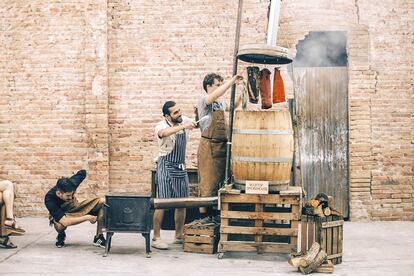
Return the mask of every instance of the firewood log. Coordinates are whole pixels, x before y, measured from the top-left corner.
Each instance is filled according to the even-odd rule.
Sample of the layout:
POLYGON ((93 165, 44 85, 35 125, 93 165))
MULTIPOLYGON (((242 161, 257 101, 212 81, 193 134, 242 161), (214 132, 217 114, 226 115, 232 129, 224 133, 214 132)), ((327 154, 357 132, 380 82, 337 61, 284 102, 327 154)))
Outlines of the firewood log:
POLYGON ((307 266, 313 261, 318 254, 321 249, 321 248, 318 242, 313 242, 311 247, 306 254, 300 261, 300 266, 306 267, 307 266))
POLYGON ((310 205, 314 208, 316 208, 320 205, 320 201, 316 199, 312 198, 314 199, 312 199, 309 201, 310 205))
POLYGON ((333 264, 330 260, 326 260, 322 265, 321 263, 321 266, 317 268, 314 272, 321 273, 333 273, 334 269, 334 265, 333 264))
POLYGON ((328 196, 328 206, 330 209, 331 213, 330 215, 334 216, 338 216, 342 217, 343 215, 342 213, 334 208, 334 198, 332 196, 328 196))
POLYGON ((334 198, 332 196, 328 196, 328 207, 332 209, 334 208, 334 198))
POLYGON ((320 267, 323 262, 327 259, 327 255, 325 251, 324 250, 320 250, 316 257, 310 262, 309 262, 308 266, 299 266, 299 270, 304 274, 308 274, 314 271, 319 267, 320 267))
POLYGON ((291 257, 292 256, 288 261, 289 264, 294 267, 307 266, 316 257, 320 250, 320 245, 316 242, 314 242, 311 247, 306 254, 301 253, 293 255, 292 253, 291 257))
POLYGON ((325 216, 330 216, 331 214, 331 209, 328 207, 327 207, 323 209, 323 212, 325 216))
POLYGON ((320 217, 325 217, 323 210, 323 206, 321 205, 320 205, 316 208, 314 208, 314 215, 316 215, 320 217))
POLYGON ((304 252, 300 251, 299 253, 291 253, 288 262, 291 266, 295 267, 299 267, 300 264, 300 260, 303 259, 306 254, 304 252))
POLYGON ((332 208, 331 211, 331 215, 333 216, 337 216, 342 217, 343 216, 342 212, 341 212, 337 210, 332 208))

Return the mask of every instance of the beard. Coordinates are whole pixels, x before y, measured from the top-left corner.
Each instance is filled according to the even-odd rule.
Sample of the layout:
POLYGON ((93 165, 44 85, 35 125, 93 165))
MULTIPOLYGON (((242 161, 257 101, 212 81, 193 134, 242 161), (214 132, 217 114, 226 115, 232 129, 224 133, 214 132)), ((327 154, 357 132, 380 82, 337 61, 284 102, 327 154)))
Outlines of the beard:
POLYGON ((180 116, 172 120, 173 123, 178 124, 178 123, 182 123, 183 119, 182 120, 182 116, 180 116))

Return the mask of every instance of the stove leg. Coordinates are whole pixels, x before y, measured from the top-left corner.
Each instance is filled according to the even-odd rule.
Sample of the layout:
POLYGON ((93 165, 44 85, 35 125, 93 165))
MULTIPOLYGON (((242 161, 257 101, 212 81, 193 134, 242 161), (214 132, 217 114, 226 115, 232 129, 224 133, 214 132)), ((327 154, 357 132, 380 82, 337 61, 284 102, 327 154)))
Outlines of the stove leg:
POLYGON ((109 252, 111 247, 111 243, 112 237, 114 233, 115 232, 107 232, 106 239, 106 243, 107 241, 106 245, 105 252, 103 256, 105 257, 107 256, 109 252))
POLYGON ((148 233, 142 233, 143 237, 144 236, 146 244, 146 255, 147 253, 146 257, 149 258, 151 257, 150 252, 151 252, 150 247, 150 234, 148 233))

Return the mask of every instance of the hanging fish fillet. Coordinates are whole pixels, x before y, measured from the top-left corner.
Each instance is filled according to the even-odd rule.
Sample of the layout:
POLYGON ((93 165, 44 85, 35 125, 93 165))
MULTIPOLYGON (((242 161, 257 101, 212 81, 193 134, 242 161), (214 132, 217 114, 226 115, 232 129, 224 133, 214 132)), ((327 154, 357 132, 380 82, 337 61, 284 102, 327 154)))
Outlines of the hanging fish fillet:
POLYGON ((270 79, 271 71, 266 68, 265 68, 260 71, 260 89, 261 103, 262 109, 268 109, 272 107, 271 92, 271 86, 270 79))
POLYGON ((255 104, 258 103, 259 91, 259 67, 253 66, 249 66, 251 67, 247 67, 248 81, 248 86, 247 84, 248 89, 249 99, 250 102, 255 104))
POLYGON ((242 84, 243 86, 243 90, 241 95, 242 109, 242 110, 246 110, 247 108, 248 94, 248 86, 246 82, 244 80, 242 84))
POLYGON ((273 103, 278 103, 285 102, 285 93, 283 80, 281 76, 280 71, 278 68, 275 68, 274 78, 273 89, 273 103))

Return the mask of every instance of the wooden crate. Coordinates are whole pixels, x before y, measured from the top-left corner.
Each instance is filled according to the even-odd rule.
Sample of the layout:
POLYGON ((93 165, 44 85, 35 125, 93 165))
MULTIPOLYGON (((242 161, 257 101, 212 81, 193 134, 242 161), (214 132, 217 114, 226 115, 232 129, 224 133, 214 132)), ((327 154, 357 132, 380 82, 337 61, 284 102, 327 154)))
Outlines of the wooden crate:
POLYGON ((303 215, 301 222, 301 249, 304 253, 308 250, 314 241, 318 242, 321 246, 322 249, 326 252, 328 256, 328 260, 331 260, 333 264, 338 264, 342 263, 342 259, 343 251, 342 253, 343 243, 343 226, 344 222, 342 217, 332 216, 327 217, 323 218, 317 216, 303 215))
POLYGON ((213 254, 217 252, 217 248, 219 240, 219 224, 214 225, 210 226, 206 226, 187 224, 184 228, 184 251, 187 252, 203 253, 208 254, 213 254))
POLYGON ((219 251, 219 258, 223 257, 223 252, 234 251, 255 251, 258 253, 270 252, 275 253, 289 253, 297 251, 297 246, 298 228, 301 215, 300 213, 302 189, 299 187, 289 187, 287 191, 282 191, 278 194, 268 194, 264 195, 248 194, 235 194, 227 192, 220 193, 221 219, 219 251))

